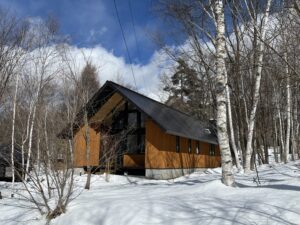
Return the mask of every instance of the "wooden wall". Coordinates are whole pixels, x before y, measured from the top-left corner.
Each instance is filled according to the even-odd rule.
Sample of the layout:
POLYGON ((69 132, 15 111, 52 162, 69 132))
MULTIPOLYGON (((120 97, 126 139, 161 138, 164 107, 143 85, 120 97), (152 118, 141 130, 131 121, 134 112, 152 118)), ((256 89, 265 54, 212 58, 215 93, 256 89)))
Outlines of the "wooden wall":
MULTIPOLYGON (((86 153, 86 148, 85 131, 86 127, 82 126, 81 128, 76 134, 74 138, 74 161, 75 167, 80 167, 87 166, 86 153)), ((90 161, 90 166, 98 166, 99 164, 100 144, 100 133, 97 133, 94 129, 90 127, 90 140, 91 144, 90 161)))
POLYGON ((123 167, 126 168, 134 168, 141 169, 145 168, 145 155, 143 154, 126 154, 124 155, 123 156, 123 167))
POLYGON ((145 167, 154 169, 181 168, 212 168, 219 167, 221 163, 220 155, 220 151, 218 146, 216 145, 215 156, 210 156, 210 144, 208 143, 200 142, 200 154, 196 154, 196 147, 197 141, 192 140, 192 150, 190 154, 188 151, 188 139, 180 137, 180 151, 178 154, 176 151, 176 136, 164 133, 156 123, 151 120, 147 120, 146 125, 146 152, 145 167))

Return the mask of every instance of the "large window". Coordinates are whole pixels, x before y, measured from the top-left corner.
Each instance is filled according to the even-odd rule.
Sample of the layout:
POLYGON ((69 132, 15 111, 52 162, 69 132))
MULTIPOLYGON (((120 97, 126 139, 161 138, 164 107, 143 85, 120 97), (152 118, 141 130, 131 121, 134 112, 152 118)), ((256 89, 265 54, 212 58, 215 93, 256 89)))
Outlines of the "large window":
POLYGON ((135 112, 131 112, 129 113, 128 114, 128 125, 130 129, 136 128, 137 126, 137 121, 138 123, 137 118, 137 113, 135 112))
POLYGON ((135 135, 128 135, 127 138, 127 152, 130 153, 136 153, 138 149, 137 136, 135 135))
POLYGON ((176 152, 180 152, 180 137, 178 136, 176 136, 176 152))

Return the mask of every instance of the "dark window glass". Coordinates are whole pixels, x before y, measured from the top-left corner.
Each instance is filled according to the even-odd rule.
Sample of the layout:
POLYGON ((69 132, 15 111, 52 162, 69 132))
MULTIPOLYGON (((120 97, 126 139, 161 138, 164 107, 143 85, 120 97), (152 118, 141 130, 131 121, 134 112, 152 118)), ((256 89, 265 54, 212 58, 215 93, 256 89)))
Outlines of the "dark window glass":
POLYGON ((146 117, 144 113, 141 113, 141 122, 140 126, 141 128, 145 128, 145 121, 146 117))
POLYGON ((188 141, 188 152, 191 153, 192 151, 192 142, 190 138, 188 141))
POLYGON ((180 137, 178 136, 176 136, 176 152, 180 152, 180 137))
POLYGON ((130 153, 136 153, 138 149, 137 136, 135 135, 128 135, 127 138, 127 152, 130 153))
POLYGON ((132 128, 136 128, 137 126, 137 114, 136 112, 132 112, 128 114, 128 127, 132 129, 132 128))
POLYGON ((197 141, 196 150, 196 154, 200 154, 200 143, 201 142, 197 141))
POLYGON ((141 140, 139 141, 141 141, 139 145, 140 151, 141 153, 145 153, 145 136, 143 133, 141 136, 141 140))
POLYGON ((215 156, 215 145, 211 144, 210 147, 210 154, 211 156, 215 156))

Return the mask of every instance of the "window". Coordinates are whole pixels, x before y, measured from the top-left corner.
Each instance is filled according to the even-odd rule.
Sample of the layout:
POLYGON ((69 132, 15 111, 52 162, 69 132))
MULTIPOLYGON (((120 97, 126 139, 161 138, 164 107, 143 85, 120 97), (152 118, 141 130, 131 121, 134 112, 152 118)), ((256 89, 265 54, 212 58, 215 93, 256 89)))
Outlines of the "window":
POLYGON ((176 136, 176 152, 180 152, 180 137, 178 136, 176 136))
POLYGON ((129 113, 128 114, 128 124, 129 128, 136 128, 138 124, 137 117, 137 113, 135 112, 131 112, 129 113))
POLYGON ((201 142, 197 141, 196 150, 196 154, 200 154, 200 143, 201 142))
POLYGON ((215 156, 215 145, 211 144, 210 145, 210 154, 211 156, 215 156))
POLYGON ((145 135, 143 134, 142 133, 139 145, 140 153, 145 153, 145 135))
POLYGON ((192 151, 192 142, 190 138, 188 141, 188 152, 191 153, 192 151))
POLYGON ((133 134, 129 134, 127 137, 127 149, 126 149, 128 153, 136 153, 138 148, 137 140, 137 136, 133 134))

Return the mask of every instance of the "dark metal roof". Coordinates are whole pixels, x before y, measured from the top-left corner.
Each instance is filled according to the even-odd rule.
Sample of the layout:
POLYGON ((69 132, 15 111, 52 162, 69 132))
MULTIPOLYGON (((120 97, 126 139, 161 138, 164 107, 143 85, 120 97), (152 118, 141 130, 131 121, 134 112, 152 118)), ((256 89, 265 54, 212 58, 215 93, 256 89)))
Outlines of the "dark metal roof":
MULTIPOLYGON (((99 90, 90 100, 85 107, 87 107, 88 111, 88 117, 92 117, 113 93, 117 92, 134 105, 141 111, 151 118, 155 122, 163 129, 166 133, 183 137, 195 140, 206 142, 213 144, 218 144, 217 137, 210 124, 208 120, 206 123, 202 122, 186 114, 161 103, 143 95, 111 81, 107 81, 99 90), (209 129, 211 133, 207 133, 206 129, 209 129)), ((79 128, 82 120, 83 113, 79 112, 77 116, 77 126, 73 126, 75 130, 79 128)), ((60 136, 68 136, 64 133, 70 128, 65 128, 61 133, 60 136)))
POLYGON ((111 87, 117 92, 127 99, 133 104, 140 110, 150 117, 167 133, 196 140, 198 140, 214 144, 218 144, 216 135, 214 135, 212 129, 210 134, 205 130, 209 128, 209 122, 205 123, 198 120, 184 113, 174 109, 168 106, 122 86, 110 81, 107 81, 107 85, 111 87))

